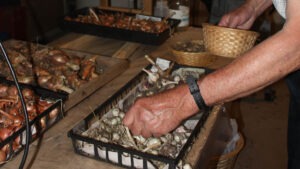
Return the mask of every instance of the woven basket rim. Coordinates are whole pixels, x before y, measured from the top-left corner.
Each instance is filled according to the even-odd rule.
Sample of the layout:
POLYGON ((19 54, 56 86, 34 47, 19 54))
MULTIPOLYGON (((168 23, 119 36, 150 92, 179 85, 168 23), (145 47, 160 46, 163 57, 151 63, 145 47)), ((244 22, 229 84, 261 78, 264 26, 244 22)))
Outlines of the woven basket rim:
POLYGON ((184 54, 205 54, 212 55, 210 53, 206 51, 196 52, 190 52, 184 51, 176 50, 172 48, 171 47, 172 52, 174 52, 184 54))
MULTIPOLYGON (((169 49, 173 52, 185 54, 200 54, 204 53, 202 54, 206 54, 209 52, 205 51, 205 48, 203 51, 195 52, 191 52, 179 50, 174 49, 174 47, 176 44, 175 42, 173 45, 172 43, 169 47, 169 49)), ((191 39, 187 40, 177 41, 180 42, 184 43, 191 42, 198 42, 202 45, 204 45, 204 40, 202 39, 191 39)))
POLYGON ((244 147, 244 143, 245 141, 243 136, 240 132, 239 134, 240 138, 237 142, 237 147, 232 151, 226 154, 220 156, 220 159, 229 158, 236 156, 242 149, 244 147))
POLYGON ((233 31, 243 33, 253 34, 253 35, 257 36, 261 35, 259 33, 254 31, 241 29, 233 28, 226 27, 213 25, 213 24, 206 23, 202 23, 202 27, 204 28, 205 27, 210 27, 214 29, 218 29, 224 31, 231 31, 231 32, 233 31))
POLYGON ((240 132, 239 134, 240 138, 237 142, 236 144, 237 144, 236 148, 232 151, 226 154, 221 155, 219 156, 215 156, 210 159, 218 161, 223 160, 227 160, 229 159, 237 156, 244 146, 245 142, 243 135, 240 132))
POLYGON ((171 49, 172 52, 175 58, 176 62, 183 65, 194 66, 203 66, 208 65, 215 60, 214 56, 210 54, 211 53, 205 51, 197 52, 193 52, 181 51, 173 49, 171 49))

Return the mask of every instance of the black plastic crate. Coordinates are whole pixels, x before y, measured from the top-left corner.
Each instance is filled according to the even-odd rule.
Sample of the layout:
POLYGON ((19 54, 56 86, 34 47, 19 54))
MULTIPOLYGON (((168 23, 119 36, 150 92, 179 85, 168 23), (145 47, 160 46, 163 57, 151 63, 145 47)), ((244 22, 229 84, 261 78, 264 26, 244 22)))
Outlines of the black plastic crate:
MULTIPOLYGON (((29 123, 31 130, 31 134, 30 143, 31 143, 38 138, 45 132, 64 117, 63 102, 67 99, 67 95, 62 93, 58 93, 45 89, 37 87, 34 87, 30 85, 20 84, 20 89, 22 90, 26 88, 33 90, 34 92, 40 99, 53 101, 53 104, 41 113, 37 115, 34 119, 30 120, 29 123), (50 113, 56 111, 54 115, 50 113), (43 123, 40 121, 43 120, 43 123)), ((0 164, 4 164, 14 157, 23 150, 25 146, 26 132, 26 127, 24 122, 24 125, 17 130, 13 132, 10 136, 5 139, 0 141, 0 150, 3 151, 2 149, 6 146, 8 146, 8 151, 6 154, 6 160, 0 162, 0 164), (18 147, 14 147, 16 143, 16 140, 18 140, 18 147)), ((5 78, 0 77, 0 84, 4 84, 10 86, 14 86, 15 84, 14 82, 6 80, 5 78)))
MULTIPOLYGON (((72 139, 72 143, 74 148, 74 151, 78 154, 98 160, 103 161, 127 168, 136 168, 133 162, 137 159, 142 160, 143 166, 141 167, 145 169, 149 168, 148 160, 154 161, 158 161, 168 165, 168 169, 175 169, 180 160, 182 160, 188 151, 188 150, 193 143, 196 137, 200 131, 206 120, 210 111, 204 112, 194 128, 192 132, 187 141, 181 149, 176 158, 169 157, 161 155, 155 155, 133 149, 123 147, 123 146, 111 143, 107 143, 99 141, 95 139, 87 137, 81 135, 82 132, 87 130, 95 121, 99 119, 107 112, 111 109, 123 98, 138 84, 146 77, 146 73, 141 72, 111 97, 96 109, 84 119, 77 124, 73 129, 68 132, 68 136, 72 139), (79 149, 79 147, 82 142, 92 145, 93 153, 88 153, 79 149), (130 159, 131 163, 128 167, 128 164, 124 164, 122 158, 125 153, 130 159), (105 157, 100 157, 98 148, 105 152, 105 157), (113 161, 109 157, 112 153, 119 158, 113 161)), ((180 65, 175 67, 180 68, 180 65)), ((150 66, 146 67, 149 69, 150 66)))
MULTIPOLYGON (((120 40, 136 42, 145 44, 154 45, 159 45, 166 41, 174 31, 176 27, 180 22, 180 20, 172 19, 167 19, 167 21, 170 27, 171 28, 167 29, 160 33, 152 33, 140 31, 131 30, 119 28, 92 24, 72 21, 63 20, 61 24, 62 29, 69 31, 86 34, 89 34, 98 36, 120 40)), ((70 14, 66 14, 64 18, 68 16, 69 17, 74 18, 78 16, 79 15, 86 15, 88 12, 89 8, 84 8, 76 10, 70 14)), ((101 12, 104 13, 116 13, 116 11, 102 10, 101 10, 97 8, 94 9, 97 14, 101 12)), ((133 16, 133 14, 127 13, 124 14, 126 15, 133 16)))

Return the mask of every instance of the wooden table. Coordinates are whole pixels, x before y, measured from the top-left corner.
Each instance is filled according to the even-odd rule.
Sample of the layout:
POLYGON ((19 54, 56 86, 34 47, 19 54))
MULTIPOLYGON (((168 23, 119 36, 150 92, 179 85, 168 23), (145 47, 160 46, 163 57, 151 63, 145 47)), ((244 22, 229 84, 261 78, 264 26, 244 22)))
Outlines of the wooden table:
MULTIPOLYGON (((121 57, 126 58, 130 61, 128 69, 116 78, 95 92, 76 106, 66 112, 66 116, 59 122, 45 133, 45 135, 31 144, 28 158, 26 163, 25 168, 39 169, 43 168, 52 169, 64 168, 77 169, 88 168, 92 169, 107 168, 117 169, 119 167, 103 162, 98 161, 81 156, 74 153, 71 141, 67 136, 67 132, 77 123, 89 114, 94 109, 107 99, 136 75, 140 72, 142 68, 150 63, 142 56, 151 53, 151 56, 160 57, 162 56, 171 58, 171 55, 165 50, 172 41, 185 37, 188 38, 183 31, 172 36, 164 45, 158 47, 125 42, 86 35, 75 34, 71 33, 51 43, 50 45, 104 55, 111 56, 118 56, 119 49, 129 48, 127 53, 122 53, 121 57)), ((225 130, 228 124, 228 120, 226 113, 222 113, 222 106, 215 106, 208 118, 206 122, 189 153, 187 154, 186 161, 196 168, 201 167, 206 167, 211 156, 221 151, 224 145, 222 141, 226 140, 226 137, 220 138, 220 132, 227 134, 225 130)), ((21 160, 23 152, 21 153, 2 167, 9 169, 16 168, 19 164, 21 160)), ((188 35, 196 33, 201 38, 200 29, 191 28, 186 34, 188 35)), ((224 61, 212 66, 215 67, 221 67, 230 62, 224 61)))

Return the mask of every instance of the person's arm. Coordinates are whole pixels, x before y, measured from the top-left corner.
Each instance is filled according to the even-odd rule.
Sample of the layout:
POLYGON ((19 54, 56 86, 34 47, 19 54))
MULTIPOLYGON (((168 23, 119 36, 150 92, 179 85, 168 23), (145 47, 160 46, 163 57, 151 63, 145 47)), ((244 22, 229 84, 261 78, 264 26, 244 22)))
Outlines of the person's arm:
POLYGON ((223 16, 218 24, 220 26, 243 29, 250 29, 254 22, 257 17, 260 16, 265 9, 272 5, 272 0, 246 0, 246 1, 243 5, 236 9, 223 16))
POLYGON ((207 104, 212 105, 221 102, 229 101, 249 94, 259 90, 276 81, 293 71, 299 69, 300 63, 300 33, 299 29, 300 25, 300 1, 296 0, 289 0, 287 8, 287 18, 286 23, 281 31, 258 45, 229 65, 204 78, 201 82, 198 82, 204 99, 207 104))
MULTIPOLYGON (((261 43, 243 55, 227 66, 208 75, 198 82, 202 95, 206 104, 211 105, 228 101, 247 95, 261 89, 285 76, 287 74, 300 68, 300 31, 298 31, 300 24, 300 0, 289 0, 287 8, 287 21, 282 30, 267 40, 261 43)), ((128 126, 135 135, 141 134, 147 137, 153 135, 158 136, 166 133, 176 128, 181 121, 190 116, 196 113, 198 109, 193 98, 189 92, 187 85, 181 85, 175 89, 161 93, 157 95, 146 98, 139 99, 126 114, 123 120, 124 124, 128 126)))

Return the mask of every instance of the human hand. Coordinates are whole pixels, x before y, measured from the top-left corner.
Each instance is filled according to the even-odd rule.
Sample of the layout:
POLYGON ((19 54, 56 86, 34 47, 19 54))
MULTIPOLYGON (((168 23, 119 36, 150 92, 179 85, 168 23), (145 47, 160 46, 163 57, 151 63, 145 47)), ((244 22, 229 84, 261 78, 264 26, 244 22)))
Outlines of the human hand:
POLYGON ((218 24, 220 26, 232 28, 245 29, 250 29, 254 22, 256 18, 255 8, 248 4, 245 4, 240 7, 228 13, 223 16, 218 24))
POLYGON ((187 85, 181 85, 173 89, 168 90, 153 96, 138 99, 135 103, 129 110, 126 114, 123 120, 124 125, 128 126, 134 135, 141 135, 145 137, 155 136, 157 137, 167 133, 171 131, 177 127, 181 122, 181 121, 194 114, 198 111, 198 107, 194 101, 192 96, 190 93, 187 85))

